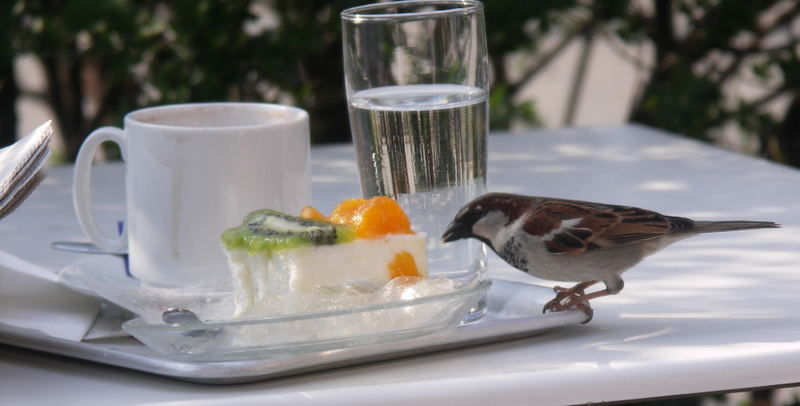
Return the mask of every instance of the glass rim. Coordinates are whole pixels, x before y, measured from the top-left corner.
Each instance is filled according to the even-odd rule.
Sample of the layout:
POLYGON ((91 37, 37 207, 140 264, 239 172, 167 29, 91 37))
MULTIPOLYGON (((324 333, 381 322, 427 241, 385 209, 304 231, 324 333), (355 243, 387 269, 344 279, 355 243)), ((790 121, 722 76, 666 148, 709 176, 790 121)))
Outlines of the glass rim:
POLYGON ((412 20, 470 14, 479 12, 483 9, 483 5, 480 1, 472 0, 407 0, 405 1, 391 1, 383 3, 376 3, 353 7, 343 10, 340 15, 343 21, 356 22, 362 22, 367 21, 371 22, 412 20), (452 8, 437 10, 414 12, 393 12, 375 13, 373 12, 393 8, 410 7, 408 6, 451 6, 452 8))
POLYGON ((197 133, 219 131, 265 128, 269 128, 296 123, 308 118, 308 112, 298 107, 272 103, 250 102, 201 102, 193 103, 180 103, 151 106, 128 112, 123 119, 125 128, 133 127, 197 133), (205 110, 206 115, 211 111, 217 112, 222 109, 234 109, 262 114, 269 113, 284 113, 279 119, 257 123, 237 124, 226 124, 214 126, 208 125, 185 125, 155 120, 165 114, 173 114, 182 112, 192 114, 198 114, 198 110, 205 110))

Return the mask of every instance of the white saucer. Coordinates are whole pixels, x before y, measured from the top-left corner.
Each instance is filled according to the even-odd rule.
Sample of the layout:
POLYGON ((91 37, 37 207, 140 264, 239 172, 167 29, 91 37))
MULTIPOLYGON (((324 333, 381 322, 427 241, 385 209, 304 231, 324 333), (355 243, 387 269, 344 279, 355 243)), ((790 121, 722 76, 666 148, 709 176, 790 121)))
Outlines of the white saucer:
POLYGON ((59 273, 60 283, 69 289, 85 294, 101 298, 133 313, 151 323, 162 323, 162 313, 169 307, 180 307, 192 309, 202 320, 226 318, 233 312, 233 301, 230 282, 227 278, 207 282, 201 285, 177 288, 156 287, 143 284, 137 279, 127 275, 123 258, 110 255, 108 256, 97 256, 63 268, 59 273))

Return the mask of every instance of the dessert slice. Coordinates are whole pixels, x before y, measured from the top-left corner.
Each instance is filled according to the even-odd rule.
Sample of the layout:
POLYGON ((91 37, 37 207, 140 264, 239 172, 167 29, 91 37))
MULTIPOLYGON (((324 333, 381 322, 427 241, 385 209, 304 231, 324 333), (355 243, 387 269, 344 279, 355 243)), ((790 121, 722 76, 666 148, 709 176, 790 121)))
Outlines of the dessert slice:
POLYGON ((397 203, 387 197, 376 197, 370 200, 354 199, 344 201, 327 217, 315 209, 308 207, 297 217, 270 210, 258 210, 247 215, 242 225, 225 231, 222 236, 224 250, 228 258, 234 286, 237 316, 264 313, 263 305, 271 300, 295 293, 322 295, 352 285, 378 288, 397 277, 421 278, 427 276, 425 235, 411 232, 408 218, 397 203))

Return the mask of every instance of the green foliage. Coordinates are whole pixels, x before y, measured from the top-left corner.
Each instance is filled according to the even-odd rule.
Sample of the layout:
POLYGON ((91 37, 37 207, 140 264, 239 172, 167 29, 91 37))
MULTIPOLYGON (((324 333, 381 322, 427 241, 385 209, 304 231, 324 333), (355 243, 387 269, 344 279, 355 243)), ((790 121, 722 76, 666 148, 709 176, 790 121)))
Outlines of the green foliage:
MULTIPOLYGON (((292 103, 310 111, 313 142, 348 141, 349 136, 341 57, 340 10, 366 1, 280 0, 217 1, 213 0, 9 0, 3 4, 0 20, 0 65, 10 69, 13 56, 32 52, 43 60, 49 85, 46 98, 55 112, 72 158, 87 132, 103 124, 120 125, 123 112, 150 105, 185 102, 236 100, 292 103)), ((492 129, 507 129, 514 123, 540 125, 534 102, 521 97, 526 86, 573 42, 592 35, 604 35, 617 42, 650 45, 655 60, 638 63, 646 78, 631 109, 631 120, 704 140, 716 129, 733 122, 762 141, 763 152, 786 162, 800 161, 800 157, 767 146, 800 146, 787 113, 783 118, 766 108, 771 102, 782 97, 797 98, 800 87, 799 37, 785 34, 800 14, 799 3, 776 0, 653 0, 650 8, 629 0, 544 0, 536 1, 494 0, 484 2, 493 85, 490 101, 492 129), (755 100, 732 96, 726 88, 745 71, 766 90, 755 100), (785 41, 775 41, 783 32, 785 41)), ((0 101, 0 114, 13 110, 14 88, 0 101)))
POLYGON ((736 124, 746 133, 761 140, 761 152, 771 158, 787 162, 787 156, 774 148, 776 138, 800 136, 780 133, 780 123, 785 120, 767 108, 768 104, 780 97, 797 97, 792 92, 800 87, 800 65, 798 61, 800 38, 789 33, 791 24, 800 18, 800 8, 796 2, 735 0, 702 1, 698 0, 656 0, 656 13, 650 16, 637 12, 626 13, 622 30, 618 31, 619 38, 640 41, 643 37, 654 46, 656 58, 648 80, 633 108, 631 119, 636 121, 700 139, 708 140, 713 131, 731 122, 736 124), (755 97, 736 94, 725 88, 748 72, 761 90, 761 95, 755 97), (677 30, 678 20, 686 22, 683 30, 677 30))
MULTIPOLYGON (((530 101, 515 102, 515 98, 521 92, 523 87, 534 75, 524 74, 517 78, 511 78, 508 72, 512 69, 508 60, 509 55, 522 52, 535 55, 541 53, 542 42, 548 34, 571 23, 571 13, 578 8, 579 2, 574 0, 551 0, 533 1, 493 0, 484 3, 487 35, 487 43, 493 74, 493 80, 490 99, 490 129, 507 129, 515 122, 536 126, 542 124, 535 110, 534 103, 530 101)), ((530 66, 527 71, 536 70, 536 66, 530 66)))
POLYGON ((536 51, 545 34, 564 23, 565 12, 574 9, 578 2, 574 0, 550 0, 532 1, 494 0, 485 2, 485 13, 488 49, 492 56, 503 56, 521 50, 536 51))
POLYGON ((688 66, 677 66, 661 79, 652 82, 640 100, 638 106, 639 110, 633 119, 658 127, 692 137, 703 139, 708 135, 709 122, 721 122, 728 113, 720 109, 724 98, 720 88, 712 81, 706 77, 695 75, 688 66))
POLYGON ((293 103, 308 110, 312 118, 312 132, 315 141, 349 140, 341 63, 339 12, 357 1, 248 1, 180 0, 168 2, 153 0, 111 0, 99 2, 88 0, 15 0, 12 5, 15 23, 0 28, 1 34, 14 35, 14 54, 34 53, 44 62, 49 84, 47 99, 57 114, 62 131, 68 140, 69 155, 74 156, 82 140, 91 129, 103 124, 120 125, 123 113, 136 108, 160 104, 211 101, 257 101, 293 103), (267 14, 268 26, 258 27, 258 12, 267 14), (98 106, 94 114, 82 107, 87 100, 98 106), (95 75, 97 80, 90 84, 86 76, 95 75))
POLYGON ((536 113, 533 101, 526 101, 518 103, 513 103, 509 102, 510 98, 508 94, 508 84, 504 83, 498 83, 493 86, 489 100, 491 115, 491 128, 500 129, 509 129, 514 122, 519 122, 526 123, 530 125, 540 125, 541 123, 536 113))

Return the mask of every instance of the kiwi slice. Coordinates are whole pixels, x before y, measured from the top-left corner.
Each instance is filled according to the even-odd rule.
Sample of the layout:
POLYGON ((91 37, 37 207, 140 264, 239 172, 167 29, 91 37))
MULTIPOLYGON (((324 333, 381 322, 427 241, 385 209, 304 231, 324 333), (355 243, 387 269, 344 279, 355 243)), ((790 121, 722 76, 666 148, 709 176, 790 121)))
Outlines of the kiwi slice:
POLYGON ((246 215, 241 225, 224 231, 221 238, 224 246, 229 250, 244 249, 251 255, 258 253, 265 253, 269 255, 302 246, 317 245, 330 245, 347 242, 355 239, 356 234, 352 227, 328 222, 322 220, 310 219, 293 216, 273 210, 264 209, 254 211, 246 215))

